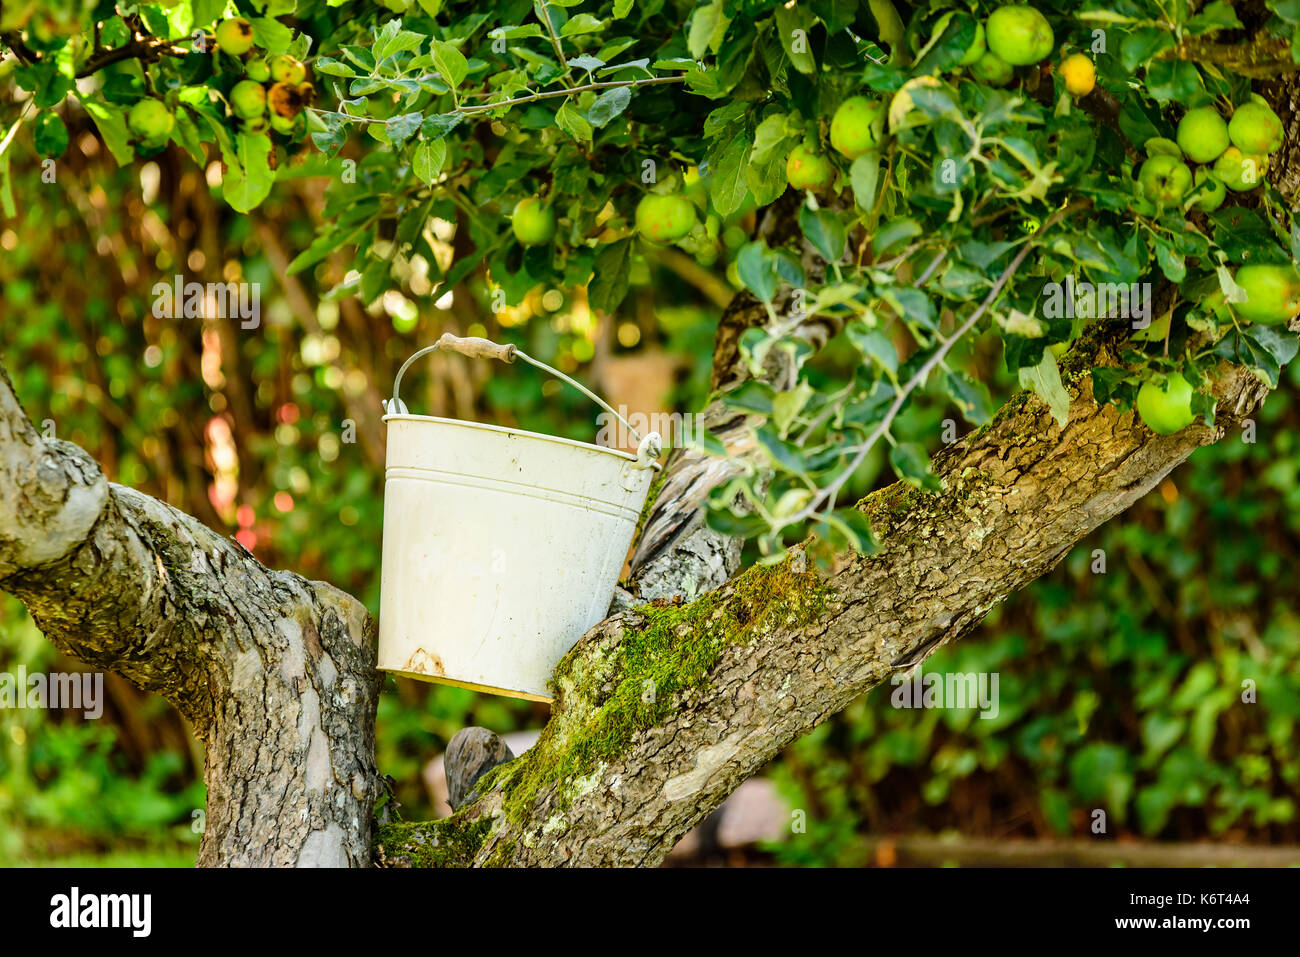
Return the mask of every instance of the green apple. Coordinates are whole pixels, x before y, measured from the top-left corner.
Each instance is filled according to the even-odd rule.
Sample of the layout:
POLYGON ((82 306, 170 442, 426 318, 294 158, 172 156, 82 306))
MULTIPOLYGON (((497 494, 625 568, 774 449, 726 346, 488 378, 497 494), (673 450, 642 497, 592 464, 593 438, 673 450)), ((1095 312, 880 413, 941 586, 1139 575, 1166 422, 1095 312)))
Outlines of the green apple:
POLYGON ((304 65, 294 57, 286 54, 278 54, 270 58, 269 67, 271 78, 274 82, 282 82, 296 84, 303 82, 306 77, 306 71, 304 65))
POLYGON ((1014 75, 1013 67, 1008 63, 990 51, 985 51, 974 63, 971 67, 971 73, 979 81, 990 86, 999 87, 1007 85, 1012 79, 1014 75))
POLYGON ((1136 408, 1143 422, 1154 432, 1161 435, 1171 435, 1191 424, 1196 419, 1191 409, 1193 389, 1182 373, 1174 372, 1164 376, 1162 383, 1152 380, 1146 382, 1140 387, 1136 401, 1136 408))
POLYGON ((1269 154, 1280 146, 1283 134, 1282 120, 1267 105, 1252 100, 1237 107, 1228 123, 1228 133, 1233 144, 1246 154, 1269 154))
POLYGON ((1176 137, 1178 145, 1187 158, 1197 163, 1212 163, 1229 147, 1229 128, 1216 108, 1211 105, 1190 109, 1179 122, 1176 137))
POLYGON ((242 119, 240 123, 240 128, 242 132, 250 134, 261 134, 267 132, 269 125, 267 115, 263 114, 250 118, 242 119))
POLYGON ((1207 213, 1215 211, 1222 205, 1226 198, 1226 186, 1210 171, 1199 167, 1194 173, 1194 185, 1199 188, 1204 185, 1204 189, 1199 192, 1192 204, 1195 209, 1207 213))
POLYGON ((267 83, 270 79, 270 69, 265 59, 257 58, 248 61, 245 65, 245 74, 248 79, 260 83, 267 83))
POLYGON ((128 126, 133 133, 148 145, 161 145, 170 137, 174 124, 174 116, 161 101, 147 97, 134 104, 128 113, 128 126))
POLYGON ((791 186, 797 189, 807 189, 816 192, 829 186, 833 176, 833 169, 828 159, 801 143, 790 152, 786 166, 787 178, 791 186))
POLYGON ((215 29, 215 38, 218 45, 221 50, 233 56, 241 56, 246 53, 252 48, 254 41, 251 23, 247 20, 240 17, 236 17, 223 20, 215 29))
POLYGON ((1179 160, 1183 160, 1183 153, 1177 142, 1163 137, 1152 137, 1145 141, 1142 148, 1148 157, 1163 154, 1171 156, 1179 160))
POLYGON ((878 146, 877 130, 882 108, 880 103, 861 96, 853 96, 843 102, 833 115, 830 127, 830 140, 832 147, 849 159, 855 159, 878 146))
POLYGON ((1030 6, 1009 5, 998 8, 988 18, 986 26, 986 39, 989 50, 1012 66, 1030 65, 1038 62, 1052 54, 1055 37, 1052 28, 1042 13, 1030 6))
POLYGON ((1261 183, 1267 168, 1267 157, 1263 155, 1253 155, 1245 154, 1235 146, 1230 146, 1215 163, 1213 169, 1214 174, 1230 189, 1237 192, 1249 191, 1261 183))
POLYGON ((975 38, 959 62, 960 66, 969 66, 975 63, 987 50, 983 23, 977 21, 975 38))
POLYGON ((539 198, 530 197, 519 201, 514 208, 512 216, 512 230, 516 238, 525 245, 533 245, 550 242, 553 238, 556 230, 556 220, 553 210, 539 198))
POLYGON ((1231 304, 1238 315, 1252 322, 1268 325, 1285 324, 1300 311, 1300 275, 1293 266, 1278 264, 1253 264, 1240 267, 1233 279, 1248 295, 1247 301, 1231 304))
POLYGON ((1139 171, 1137 178, 1145 198, 1158 204, 1169 205, 1179 202, 1193 184, 1192 171, 1185 163, 1173 156, 1161 154, 1146 159, 1139 171))
POLYGON ((678 195, 647 194, 639 202, 634 216, 639 233, 646 239, 656 243, 668 243, 684 238, 694 227, 696 220, 695 206, 685 197, 678 195))
POLYGON ((229 100, 233 114, 241 120, 249 120, 263 115, 266 110, 266 89, 261 85, 251 80, 241 80, 234 85, 229 95, 229 100))
POLYGON ((295 131, 297 124, 297 117, 282 115, 276 112, 272 112, 269 117, 271 129, 278 133, 286 135, 292 135, 295 131))

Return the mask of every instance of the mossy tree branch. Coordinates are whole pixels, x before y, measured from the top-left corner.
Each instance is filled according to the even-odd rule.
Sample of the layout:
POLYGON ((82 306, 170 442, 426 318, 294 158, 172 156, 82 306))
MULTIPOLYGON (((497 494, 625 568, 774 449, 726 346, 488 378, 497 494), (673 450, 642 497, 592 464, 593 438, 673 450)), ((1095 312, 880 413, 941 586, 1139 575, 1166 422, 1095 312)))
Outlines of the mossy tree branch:
POLYGON ((1225 43, 1214 40, 1211 35, 1191 37, 1159 54, 1156 59, 1180 59, 1202 64, 1213 64, 1228 72, 1255 79, 1264 79, 1300 71, 1300 64, 1294 61, 1289 40, 1260 33, 1243 43, 1225 43))

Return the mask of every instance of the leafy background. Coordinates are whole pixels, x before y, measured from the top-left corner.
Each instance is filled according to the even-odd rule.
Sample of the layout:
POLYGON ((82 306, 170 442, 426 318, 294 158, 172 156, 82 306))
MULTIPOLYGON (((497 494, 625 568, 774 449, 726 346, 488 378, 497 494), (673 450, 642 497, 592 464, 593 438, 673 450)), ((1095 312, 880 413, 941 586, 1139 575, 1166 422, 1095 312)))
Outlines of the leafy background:
MULTIPOLYGON (((1029 311, 1046 277, 1075 269, 1179 284, 1191 303, 1212 249, 1232 263, 1287 257, 1289 236, 1274 193, 1242 201, 1217 219, 1146 219, 1141 243, 1127 241, 1133 182, 1091 170, 1131 166, 1133 145, 1173 130, 1167 108, 1208 95, 1240 103, 1248 85, 1230 72, 1160 60, 1174 26, 1154 4, 1116 4, 1118 54, 1100 60, 1102 81, 1125 97, 1117 132, 1098 130, 1047 95, 1022 107, 970 83, 957 100, 917 89, 918 126, 903 132, 891 183, 855 163, 839 170, 846 209, 802 209, 797 236, 832 254, 869 227, 874 259, 852 276, 806 276, 800 258, 753 238, 763 208, 781 198, 784 155, 859 84, 891 94, 905 77, 842 48, 844 26, 866 15, 855 3, 717 3, 593 4, 606 28, 572 4, 550 7, 576 70, 599 76, 685 75, 692 97, 657 87, 533 103, 510 117, 455 118, 476 82, 506 96, 561 76, 528 2, 412 6, 407 21, 423 39, 413 47, 386 9, 358 3, 241 4, 268 47, 327 53, 312 64, 322 101, 314 125, 254 163, 250 140, 194 89, 228 90, 237 73, 219 57, 177 58, 152 72, 189 118, 165 152, 136 151, 120 127, 124 109, 146 92, 138 66, 114 64, 103 87, 78 99, 58 70, 6 71, 6 130, 31 91, 41 112, 0 156, 0 352, 34 421, 90 450, 111 478, 164 499, 243 541, 263 562, 336 583, 377 609, 383 446, 379 404, 403 358, 445 331, 509 340, 632 408, 697 411, 707 399, 712 334, 726 300, 742 288, 771 303, 780 280, 806 284, 825 308, 852 310, 859 319, 802 370, 808 402, 788 425, 808 424, 830 395, 893 391, 900 361, 933 348, 946 309, 967 312, 1001 270, 1012 244, 1041 223, 1058 164, 1097 206, 1085 226, 1044 252, 1010 300, 1029 311), (152 316, 152 286, 174 277, 259 283, 262 324, 152 316), (685 190, 700 211, 701 227, 678 246, 650 247, 627 234, 632 204, 645 189, 685 190), (932 169, 970 114, 988 121, 988 166, 949 191, 932 169), (541 190, 560 206, 562 230, 553 247, 521 247, 508 234, 512 203, 541 190), (910 257, 931 242, 956 251, 933 301, 905 287, 910 257), (486 37, 506 23, 509 56, 463 56, 443 38, 486 37), (859 65, 811 75, 785 28, 812 29, 820 58, 859 65), (998 235, 951 211, 997 194, 998 235), (669 157, 656 184, 641 181, 644 156, 669 157), (271 26, 292 9, 301 34, 271 26), (774 90, 783 109, 752 109, 774 90)), ((985 837, 1087 837, 1090 811, 1105 808, 1112 838, 1297 843, 1295 724, 1300 715, 1300 637, 1290 576, 1296 549, 1298 376, 1288 369, 1258 419, 1256 442, 1233 436, 1197 455, 1131 511, 1081 543, 1056 571, 994 611, 977 634, 927 660, 926 671, 998 671, 1002 714, 991 722, 960 711, 893 709, 883 688, 792 746, 768 771, 809 827, 748 858, 800 865, 865 863, 869 834, 952 831, 985 837), (1245 678, 1257 683, 1258 704, 1240 702, 1245 678), (1106 573, 1092 572, 1094 549, 1106 552, 1106 573)), ((109 674, 106 718, 0 709, 0 861, 192 862, 202 802, 201 750, 172 708, 109 674)), ((895 423, 903 451, 875 450, 845 488, 844 503, 903 476, 922 484, 927 453, 980 421, 1079 328, 1059 325, 1033 340, 997 324, 953 349, 947 371, 895 423)), ((379 761, 408 817, 432 812, 421 768, 461 727, 538 728, 545 707, 388 678, 379 712, 379 761)), ((492 368, 437 356, 412 386, 412 408, 588 439, 595 429, 585 401, 526 367, 492 368)), ((69 670, 12 599, 0 595, 0 670, 69 670)), ((205 2, 143 12, 157 33, 181 35, 226 7, 205 2)), ((1175 24, 1199 36, 1237 23, 1225 3, 1175 24)), ((1281 339, 1255 349, 1260 369, 1276 377, 1281 339)), ((921 39, 950 4, 915 5, 921 39)), ((807 482, 802 466, 780 476, 772 497, 807 482)), ((762 545, 770 549, 800 533, 777 525, 762 545)), ((732 400, 742 408, 772 399, 754 388, 732 400)), ((741 343, 752 357, 773 345, 758 334, 741 343)), ((873 425, 877 401, 844 419, 873 425)), ((1276 33, 1300 19, 1276 4, 1276 33)), ((780 460, 790 429, 766 437, 780 460)), ((97 4, 53 4, 74 19, 97 4)), ((959 35, 936 46, 944 56, 965 48, 959 35)))

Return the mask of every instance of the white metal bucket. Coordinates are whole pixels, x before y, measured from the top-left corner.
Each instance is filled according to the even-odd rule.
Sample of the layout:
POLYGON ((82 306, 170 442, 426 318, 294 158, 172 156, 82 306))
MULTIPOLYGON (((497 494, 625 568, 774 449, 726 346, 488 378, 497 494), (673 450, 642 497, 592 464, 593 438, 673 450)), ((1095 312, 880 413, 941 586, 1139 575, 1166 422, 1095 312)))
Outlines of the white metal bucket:
MULTIPOLYGON (((552 700, 547 685, 558 661, 590 627, 605 616, 656 467, 658 435, 642 438, 638 456, 585 443, 490 425, 410 414, 399 399, 400 371, 388 411, 378 668, 413 678, 541 701, 552 700)), ((512 347, 447 335, 406 364, 435 347, 511 361, 517 356, 553 372, 512 347)))

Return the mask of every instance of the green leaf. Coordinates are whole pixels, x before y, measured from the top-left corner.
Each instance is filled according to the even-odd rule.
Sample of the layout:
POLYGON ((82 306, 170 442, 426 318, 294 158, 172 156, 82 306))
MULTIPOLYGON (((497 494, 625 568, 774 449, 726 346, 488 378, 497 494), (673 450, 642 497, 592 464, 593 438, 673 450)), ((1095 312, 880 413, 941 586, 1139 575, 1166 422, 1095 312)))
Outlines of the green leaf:
POLYGON ((892 375, 897 375, 899 363, 897 351, 891 339, 880 329, 871 327, 858 319, 846 325, 845 332, 854 346, 867 361, 877 363, 892 375))
POLYGON ((984 425, 991 420, 993 409, 991 397, 987 385, 963 372, 946 372, 943 381, 944 387, 967 421, 975 425, 984 425))
POLYGON ((593 266, 593 277, 588 287, 588 300, 595 309, 608 313, 616 311, 628 292, 633 250, 632 239, 628 238, 604 246, 596 255, 593 266))
POLYGON ((744 245, 736 258, 737 273, 743 285, 752 293, 763 302, 771 302, 779 285, 779 279, 776 268, 775 256, 769 251, 764 241, 757 240, 744 245))
POLYGON ((229 164, 223 180, 223 196, 232 208, 239 212, 248 212, 260 204, 270 192, 274 182, 274 176, 269 166, 270 138, 265 134, 240 133, 236 139, 236 164, 229 164))
POLYGON ((571 100, 566 100, 555 114, 555 121, 558 126, 576 140, 590 144, 592 140, 593 127, 581 110, 571 100))
POLYGON ((723 13, 724 0, 714 0, 710 5, 697 7, 691 21, 687 42, 687 49, 693 59, 700 59, 710 47, 716 54, 729 21, 723 13))
POLYGON ((449 43, 438 40, 431 40, 432 55, 435 66, 442 79, 453 89, 459 86, 468 74, 468 62, 462 53, 449 43))
POLYGON ((1156 101, 1163 103, 1169 102, 1184 103, 1193 101, 1203 89, 1198 68, 1193 64, 1183 60, 1161 60, 1152 62, 1147 68, 1146 83, 1147 90, 1156 101))
POLYGON ((806 5, 791 5, 779 4, 774 11, 774 18, 780 43, 791 63, 800 73, 810 75, 816 73, 816 62, 811 52, 809 35, 813 21, 806 5))
POLYGON ((267 18, 253 18, 250 22, 252 27, 255 45, 272 54, 281 54, 287 52, 293 39, 293 30, 276 20, 267 18))
POLYGON ((900 217, 885 224, 880 227, 873 238, 873 248, 878 256, 884 255, 891 249, 899 244, 922 234, 923 230, 919 223, 911 217, 900 217))
POLYGON ((605 22, 590 14, 582 13, 575 16, 566 23, 560 31, 560 36, 570 36, 593 33, 604 28, 605 22))
POLYGON ((1216 354, 1246 366, 1273 389, 1278 385, 1281 366, 1291 361, 1300 347, 1300 341, 1292 334, 1283 329, 1252 324, 1240 329, 1234 327, 1215 347, 1216 354))
POLYGON ((805 205, 799 211, 799 225, 805 237, 827 263, 835 263, 840 261, 844 255, 847 238, 846 230, 841 218, 832 211, 824 209, 812 210, 805 205))
MULTIPOLYGON (((100 28, 100 43, 107 48, 113 48, 123 46, 131 41, 131 32, 121 16, 115 15, 103 21, 100 28)), ((195 0, 194 7, 194 22, 196 26, 204 26, 211 22, 224 6, 226 0, 195 0), (219 3, 220 7, 214 11, 209 19, 201 19, 199 15, 200 6, 212 6, 219 3)))
POLYGON ((433 114, 425 117, 421 129, 423 136, 430 139, 440 139, 461 123, 463 118, 461 114, 433 114))
POLYGON ((174 113, 175 120, 171 140, 183 148, 195 163, 202 166, 206 163, 206 155, 198 127, 191 115, 190 109, 184 106, 179 106, 174 113))
POLYGON ((352 77, 356 75, 354 67, 337 59, 326 57, 317 57, 312 65, 315 73, 344 77, 352 77))
MULTIPOLYGON (((755 132, 751 156, 753 162, 765 162, 770 157, 779 152, 784 153, 782 146, 788 142, 792 143, 793 139, 790 133, 788 115, 783 113, 773 113, 764 118, 759 124, 755 132)), ((783 154, 780 159, 784 160, 783 154)))
POLYGON ((1136 73, 1139 66, 1153 60, 1157 54, 1174 46, 1177 40, 1167 31, 1153 27, 1143 27, 1126 36, 1121 43, 1120 54, 1124 70, 1131 74, 1136 73))
POLYGON ((1225 29, 1243 29, 1243 25, 1233 9, 1225 0, 1213 0, 1187 21, 1186 28, 1189 34, 1198 35, 1225 29))
POLYGON ((874 208, 881 156, 877 151, 870 151, 855 159, 850 168, 850 181, 857 205, 866 212, 874 208))
POLYGON ((1106 403, 1115 395, 1120 384, 1129 378, 1129 373, 1122 369, 1111 367, 1098 367, 1091 370, 1094 399, 1099 403, 1106 403))
POLYGON ((124 112, 98 98, 83 98, 82 103, 87 112, 94 120, 101 137, 119 166, 123 166, 132 162, 135 156, 127 126, 124 112))
POLYGON ((875 553, 878 549, 872 534, 870 520, 864 512, 854 507, 839 508, 824 517, 824 521, 838 530, 858 554, 867 555, 875 553))
POLYGON ((423 119, 422 113, 413 112, 392 117, 385 121, 385 130, 394 145, 399 147, 420 129, 423 119))
POLYGON ((619 87, 606 90, 596 97, 586 114, 588 120, 595 128, 603 128, 608 122, 621 114, 629 105, 631 98, 631 90, 626 87, 619 87))
POLYGON ((0 153, 0 212, 3 212, 4 216, 11 219, 17 217, 17 208, 13 192, 13 186, 11 170, 11 162, 12 154, 7 151, 0 153))
POLYGON ((740 385, 723 395, 723 400, 728 408, 765 415, 772 415, 776 393, 770 386, 753 379, 747 379, 740 385))
POLYGON ((1044 349, 1041 361, 1037 366, 1019 368, 1018 375, 1021 387, 1030 387, 1048 406, 1058 425, 1063 428, 1068 422, 1070 398, 1061 381, 1058 367, 1054 356, 1050 350, 1044 349))
POLYGON ((797 447, 782 440, 771 425, 765 424, 754 431, 759 444, 768 454, 772 462, 779 470, 799 476, 805 476, 807 471, 803 456, 797 447))
POLYGON ((33 94, 34 105, 41 110, 59 104, 73 87, 72 79, 60 71, 56 62, 44 61, 28 66, 18 67, 14 72, 14 80, 19 87, 33 94))
POLYGON ((705 520, 708 527, 725 535, 741 538, 749 538, 768 530, 768 523, 761 515, 750 513, 738 515, 728 507, 717 508, 712 507, 706 512, 705 520))
POLYGON ((903 442, 891 447, 889 455, 890 463, 899 478, 915 486, 933 490, 939 487, 937 478, 931 474, 929 456, 919 444, 911 442, 903 442))
POLYGON ((801 380, 793 389, 775 393, 772 402, 772 418, 781 436, 785 437, 796 418, 816 392, 805 380, 801 380))
POLYGON ((35 124, 35 147, 41 155, 52 158, 59 158, 65 151, 70 141, 65 124, 59 115, 51 111, 44 111, 39 115, 35 124))
POLYGON ((737 211, 744 202, 747 189, 745 176, 751 145, 750 137, 743 131, 738 133, 719 151, 709 157, 712 176, 710 195, 718 215, 724 218, 737 211))
POLYGON ((415 148, 412 159, 412 167, 414 174, 427 184, 432 185, 440 174, 446 159, 447 147, 445 140, 422 140, 415 148))

